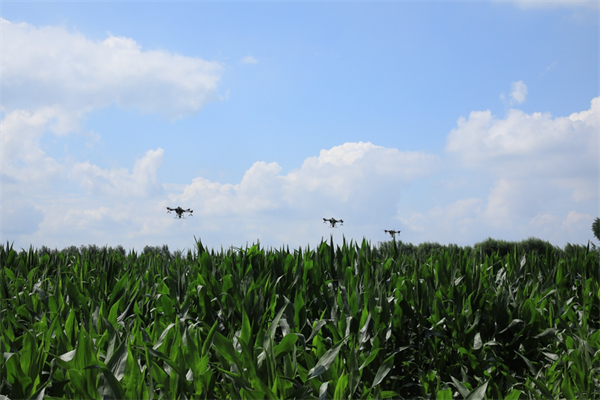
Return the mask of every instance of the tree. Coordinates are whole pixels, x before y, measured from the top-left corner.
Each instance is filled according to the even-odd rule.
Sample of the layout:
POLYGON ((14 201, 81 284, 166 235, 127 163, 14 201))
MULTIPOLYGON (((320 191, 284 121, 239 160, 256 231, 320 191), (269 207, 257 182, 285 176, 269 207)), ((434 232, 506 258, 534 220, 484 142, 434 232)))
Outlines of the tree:
POLYGON ((600 241, 600 218, 596 218, 592 225, 592 230, 596 238, 600 241))

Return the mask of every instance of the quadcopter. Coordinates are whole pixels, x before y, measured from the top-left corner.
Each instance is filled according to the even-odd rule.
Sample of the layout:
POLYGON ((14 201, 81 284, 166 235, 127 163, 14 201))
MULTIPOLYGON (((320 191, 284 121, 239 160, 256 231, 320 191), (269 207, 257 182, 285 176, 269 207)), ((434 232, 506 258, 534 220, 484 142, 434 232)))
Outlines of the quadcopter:
POLYGON ((394 239, 396 234, 400 234, 401 231, 399 229, 398 231, 392 230, 384 230, 384 232, 389 233, 394 239))
POLYGON ((193 210, 189 209, 185 210, 178 206, 179 207, 175 208, 166 207, 168 211, 167 212, 167 213, 171 213, 171 211, 175 211, 177 215, 176 216, 175 218, 181 218, 185 219, 184 214, 186 212, 190 214, 190 216, 193 216, 193 210))
POLYGON ((324 218, 323 217, 323 221, 324 223, 329 222, 331 226, 329 227, 334 228, 335 228, 337 223, 340 223, 340 226, 343 225, 343 220, 337 220, 333 218, 328 219, 324 218))

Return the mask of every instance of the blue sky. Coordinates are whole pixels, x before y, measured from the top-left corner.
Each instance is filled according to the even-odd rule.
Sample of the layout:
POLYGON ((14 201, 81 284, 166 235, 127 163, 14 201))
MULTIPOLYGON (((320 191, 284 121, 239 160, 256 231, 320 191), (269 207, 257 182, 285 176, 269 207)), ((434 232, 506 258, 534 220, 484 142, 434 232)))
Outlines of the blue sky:
POLYGON ((4 2, 0 5, 2 41, 2 242, 14 242, 16 247, 122 244, 127 249, 166 244, 172 249, 193 247, 194 236, 209 246, 238 246, 258 241, 271 247, 315 245, 324 237, 386 241, 384 229, 402 230, 400 239, 417 244, 425 241, 471 245, 488 237, 515 241, 534 236, 561 246, 592 240, 591 223, 598 214, 599 52, 598 2, 307 2, 4 2), (194 208, 194 217, 176 221, 164 207, 194 208), (344 218, 345 226, 329 230, 321 218, 344 218))

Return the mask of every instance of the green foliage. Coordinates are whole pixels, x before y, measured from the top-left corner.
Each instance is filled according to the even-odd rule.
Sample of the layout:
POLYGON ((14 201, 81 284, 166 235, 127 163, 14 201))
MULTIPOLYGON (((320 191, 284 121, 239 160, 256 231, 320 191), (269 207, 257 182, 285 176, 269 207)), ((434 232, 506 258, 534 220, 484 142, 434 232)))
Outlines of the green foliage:
POLYGON ((482 242, 476 243, 474 247, 474 251, 483 255, 490 256, 497 254, 502 257, 503 257, 510 253, 515 251, 517 248, 516 242, 506 241, 489 238, 482 242))
POLYGON ((518 250, 519 248, 520 253, 528 253, 533 252, 542 255, 546 254, 547 251, 553 251, 557 250, 552 244, 547 241, 544 241, 538 238, 532 237, 524 240, 517 244, 518 250))
POLYGON ((596 218, 593 223, 592 225, 592 229, 593 233, 596 238, 596 239, 600 241, 600 218, 596 218))
POLYGON ((171 255, 169 251, 168 245, 163 245, 162 247, 158 246, 152 246, 146 245, 143 250, 142 254, 146 255, 149 254, 156 256, 160 256, 164 257, 169 258, 171 255))
POLYGON ((555 247, 550 243, 534 237, 531 237, 519 242, 499 240, 489 238, 482 242, 476 243, 473 250, 476 253, 490 256, 497 253, 499 255, 503 257, 511 253, 525 254, 531 252, 542 255, 548 251, 553 252, 560 252, 560 249, 555 247))
POLYGON ((60 251, 47 249, 14 251, 9 244, 0 248, 0 398, 99 398, 168 399, 390 398, 451 399, 599 398, 600 394, 600 302, 599 253, 584 246, 570 245, 561 250, 535 238, 518 243, 488 240, 471 249, 428 243, 417 246, 396 241, 373 247, 366 242, 324 242, 314 249, 262 249, 259 244, 241 249, 207 250, 199 241, 194 251, 169 253, 167 247, 148 247, 141 253, 91 246, 60 251))

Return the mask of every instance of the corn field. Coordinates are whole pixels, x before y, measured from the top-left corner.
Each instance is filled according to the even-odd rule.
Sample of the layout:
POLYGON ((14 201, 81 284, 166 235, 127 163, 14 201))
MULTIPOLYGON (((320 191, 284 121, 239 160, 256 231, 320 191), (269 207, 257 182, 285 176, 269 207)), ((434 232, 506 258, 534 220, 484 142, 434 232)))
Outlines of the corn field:
POLYGON ((176 255, 121 253, 105 249, 98 251, 41 253, 33 249, 16 251, 8 245, 0 247, 0 399, 386 399, 589 399, 600 398, 600 292, 598 251, 581 247, 567 255, 553 251, 488 255, 456 248, 434 251, 425 256, 405 255, 395 242, 383 249, 365 242, 335 244, 330 239, 311 249, 262 249, 259 245, 215 252, 197 242, 194 251, 176 255))

